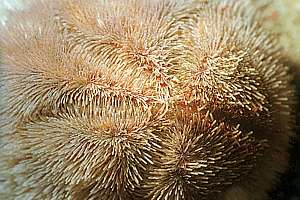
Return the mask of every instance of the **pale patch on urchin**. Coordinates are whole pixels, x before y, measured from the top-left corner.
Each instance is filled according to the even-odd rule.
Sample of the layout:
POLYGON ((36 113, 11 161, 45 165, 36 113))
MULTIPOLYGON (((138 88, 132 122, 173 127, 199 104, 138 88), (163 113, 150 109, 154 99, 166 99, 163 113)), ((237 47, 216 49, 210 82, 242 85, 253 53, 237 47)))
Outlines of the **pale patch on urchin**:
POLYGON ((23 3, 19 0, 2 0, 0 3, 0 23, 3 25, 5 25, 8 19, 9 12, 13 11, 20 10, 24 9, 24 7, 23 3))
POLYGON ((2 194, 9 198, 58 199, 72 198, 77 199, 200 199, 262 199, 275 180, 276 172, 282 171, 287 159, 288 138, 293 127, 291 110, 292 100, 292 90, 289 84, 288 68, 282 65, 281 54, 276 44, 276 38, 264 31, 259 15, 246 2, 225 0, 213 2, 181 1, 138 1, 66 0, 49 3, 44 0, 28 4, 29 9, 11 14, 11 19, 1 29, 2 34, 0 38, 3 57, 1 80, 5 97, 1 106, 4 112, 1 121, 1 151, 1 167, 7 192, 2 194))

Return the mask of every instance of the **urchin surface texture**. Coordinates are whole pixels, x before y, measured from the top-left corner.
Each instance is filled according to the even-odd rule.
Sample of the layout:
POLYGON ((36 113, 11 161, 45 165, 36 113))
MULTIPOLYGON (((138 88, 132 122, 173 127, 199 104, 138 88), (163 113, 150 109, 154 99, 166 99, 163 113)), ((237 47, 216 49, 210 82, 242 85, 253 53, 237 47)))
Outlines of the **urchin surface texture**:
POLYGON ((37 199, 120 200, 139 199, 168 200, 217 199, 260 200, 266 198, 266 192, 270 190, 276 181, 279 172, 283 171, 287 162, 288 139, 293 129, 293 93, 287 68, 283 63, 276 38, 264 30, 259 14, 244 1, 224 0, 208 2, 164 0, 83 0, 41 1, 26 2, 23 10, 11 12, 6 22, 1 27, 0 45, 1 49, 1 80, 0 193, 1 199, 37 199))

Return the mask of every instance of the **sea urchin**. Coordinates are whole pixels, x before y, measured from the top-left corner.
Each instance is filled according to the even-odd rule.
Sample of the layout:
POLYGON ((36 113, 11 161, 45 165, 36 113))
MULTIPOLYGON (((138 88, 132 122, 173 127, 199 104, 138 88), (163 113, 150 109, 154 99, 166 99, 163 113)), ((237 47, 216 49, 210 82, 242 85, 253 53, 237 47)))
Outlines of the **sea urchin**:
POLYGON ((276 179, 276 173, 283 170, 287 161, 288 140, 293 128, 292 102, 293 96, 288 69, 283 63, 280 50, 277 46, 276 38, 264 30, 259 14, 244 1, 222 0, 211 2, 160 0, 63 0, 43 1, 26 2, 24 10, 11 13, 8 21, 1 28, 0 42, 2 55, 1 74, 1 128, 0 177, 2 189, 0 195, 6 199, 101 199, 105 200, 150 199, 178 200, 201 199, 263 199, 276 179))

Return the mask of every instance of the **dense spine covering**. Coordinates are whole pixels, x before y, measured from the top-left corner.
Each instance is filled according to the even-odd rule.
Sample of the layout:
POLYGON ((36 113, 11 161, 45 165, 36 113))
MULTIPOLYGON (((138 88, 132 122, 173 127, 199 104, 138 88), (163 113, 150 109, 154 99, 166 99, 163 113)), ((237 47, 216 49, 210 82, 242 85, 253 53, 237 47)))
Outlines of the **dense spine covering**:
POLYGON ((0 195, 9 199, 125 199, 166 199, 170 200, 191 199, 263 199, 276 179, 276 173, 283 170, 287 161, 288 140, 293 128, 292 114, 293 94, 287 67, 282 64, 281 52, 277 46, 275 37, 264 31, 258 14, 245 2, 226 0, 210 2, 160 0, 112 0, 68 0, 47 2, 41 0, 27 3, 24 10, 11 13, 10 18, 1 28, 0 42, 2 55, 1 72, 1 110, 0 195))

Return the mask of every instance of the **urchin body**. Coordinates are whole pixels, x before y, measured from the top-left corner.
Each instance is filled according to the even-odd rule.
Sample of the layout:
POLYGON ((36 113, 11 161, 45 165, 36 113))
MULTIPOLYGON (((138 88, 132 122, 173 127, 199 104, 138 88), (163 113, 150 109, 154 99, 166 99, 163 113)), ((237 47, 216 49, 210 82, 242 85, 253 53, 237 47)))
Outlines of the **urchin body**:
POLYGON ((282 64, 280 52, 273 37, 263 30, 259 16, 241 2, 225 0, 212 3, 134 0, 119 1, 87 0, 66 0, 47 3, 42 1, 29 4, 27 9, 11 15, 10 19, 1 31, 2 65, 2 92, 5 99, 0 103, 3 111, 1 122, 1 175, 3 190, 1 195, 14 199, 215 199, 263 199, 276 180, 276 173, 283 170, 287 162, 288 139, 293 127, 291 109, 293 92, 289 83, 288 68, 282 64))

